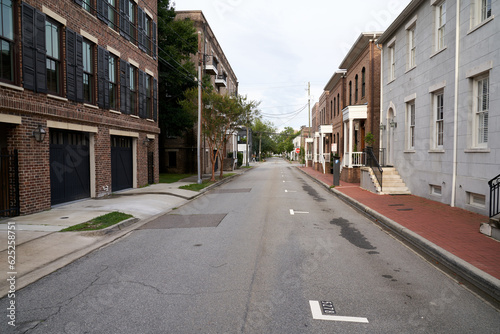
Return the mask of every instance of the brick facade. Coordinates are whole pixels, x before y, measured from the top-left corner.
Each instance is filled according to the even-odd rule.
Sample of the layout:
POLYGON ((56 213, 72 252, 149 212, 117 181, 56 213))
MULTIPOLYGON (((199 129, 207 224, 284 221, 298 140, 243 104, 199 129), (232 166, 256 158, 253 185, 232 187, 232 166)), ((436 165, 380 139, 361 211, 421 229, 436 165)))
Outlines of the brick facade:
MULTIPOLYGON (((101 47, 118 60, 123 60, 137 67, 136 81, 142 73, 152 85, 158 77, 157 62, 153 51, 143 52, 133 37, 131 42, 120 35, 120 29, 114 30, 97 17, 97 12, 91 8, 91 14, 73 0, 47 0, 37 1, 29 0, 24 2, 14 1, 14 24, 15 38, 13 44, 15 52, 13 57, 15 62, 14 81, 0 80, 0 125, 8 131, 0 135, 0 148, 4 151, 19 150, 19 192, 20 215, 50 209, 51 205, 51 131, 68 131, 75 134, 85 134, 89 137, 90 157, 90 197, 99 197, 110 194, 112 190, 111 151, 111 135, 117 135, 132 138, 133 145, 134 179, 133 187, 139 187, 148 184, 148 152, 154 153, 154 183, 159 181, 158 137, 159 131, 154 103, 147 105, 143 99, 142 90, 137 93, 136 112, 120 112, 120 84, 120 65, 116 64, 116 98, 118 102, 115 108, 98 107, 98 99, 102 97, 98 81, 104 79, 98 66, 98 47, 101 47), (45 15, 45 19, 55 23, 58 27, 60 56, 59 93, 55 94, 46 93, 27 88, 27 71, 23 74, 26 44, 23 34, 23 8, 30 8, 24 4, 31 6, 39 16, 45 15), (67 35, 70 30, 75 32, 88 41, 91 46, 91 100, 85 103, 72 101, 69 97, 67 35), (46 138, 41 142, 37 142, 32 134, 40 125, 46 132, 46 138), (138 113, 144 107, 144 116, 138 113)), ((156 0, 139 0, 136 4, 135 19, 137 23, 139 12, 144 12, 150 19, 150 27, 156 27, 156 0)), ((154 101, 154 90, 151 85, 151 90, 143 92, 151 98, 147 101, 154 101)), ((135 89, 142 88, 142 84, 136 82, 135 89)), ((75 160, 86 158, 75 154, 75 160)), ((120 15, 119 11, 116 15, 118 25, 120 15)), ((118 12, 120 1, 116 1, 118 12)), ((92 1, 92 7, 95 8, 96 2, 92 1)))

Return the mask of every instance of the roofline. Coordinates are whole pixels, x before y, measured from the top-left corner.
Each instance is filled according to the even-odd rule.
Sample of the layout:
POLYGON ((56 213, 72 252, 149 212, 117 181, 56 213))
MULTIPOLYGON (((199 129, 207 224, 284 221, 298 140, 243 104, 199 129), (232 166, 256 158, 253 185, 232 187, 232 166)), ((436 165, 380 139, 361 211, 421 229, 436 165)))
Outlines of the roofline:
POLYGON ((384 33, 380 31, 376 32, 364 32, 360 34, 360 35, 344 58, 339 67, 342 68, 348 68, 347 64, 349 59, 356 58, 358 57, 360 52, 356 52, 356 51, 361 44, 361 43, 365 43, 367 44, 370 40, 371 39, 379 39, 379 37, 384 33))
POLYGON ((386 41, 391 38, 397 29, 406 22, 410 14, 413 14, 414 10, 426 0, 412 0, 396 19, 395 19, 378 40, 379 43, 382 44, 386 41))
POLYGON ((225 54, 225 53, 210 25, 202 10, 178 10, 180 11, 175 11, 176 17, 178 13, 179 14, 187 14, 194 13, 201 14, 202 19, 202 23, 207 26, 208 30, 211 34, 216 43, 220 49, 224 58, 225 58, 227 66, 229 67, 229 69, 232 73, 235 79, 235 84, 238 88, 238 79, 230 63, 225 54))

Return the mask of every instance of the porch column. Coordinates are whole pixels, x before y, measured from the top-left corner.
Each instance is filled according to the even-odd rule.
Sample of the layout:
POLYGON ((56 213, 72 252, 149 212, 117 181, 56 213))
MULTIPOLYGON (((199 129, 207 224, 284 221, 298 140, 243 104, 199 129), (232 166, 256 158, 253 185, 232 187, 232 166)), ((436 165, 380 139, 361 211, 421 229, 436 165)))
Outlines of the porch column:
POLYGON ((348 167, 351 168, 352 168, 353 147, 353 119, 349 118, 349 157, 349 163, 348 167))
POLYGON ((343 143, 344 161, 344 166, 346 166, 346 164, 348 161, 348 155, 346 155, 347 151, 347 129, 347 123, 345 122, 343 122, 343 132, 344 134, 343 139, 343 143))

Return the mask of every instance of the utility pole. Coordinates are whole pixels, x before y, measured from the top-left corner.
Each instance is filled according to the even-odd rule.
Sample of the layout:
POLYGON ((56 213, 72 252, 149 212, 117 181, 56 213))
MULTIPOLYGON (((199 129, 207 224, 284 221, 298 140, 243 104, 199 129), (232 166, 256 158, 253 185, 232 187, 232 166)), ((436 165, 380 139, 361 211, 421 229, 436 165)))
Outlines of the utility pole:
POLYGON ((201 153, 200 155, 201 149, 201 120, 202 114, 201 116, 202 96, 202 74, 201 69, 202 61, 201 44, 200 42, 201 32, 198 32, 198 42, 199 54, 198 77, 198 118, 197 141, 197 166, 198 178, 197 183, 202 185, 201 166, 201 153))

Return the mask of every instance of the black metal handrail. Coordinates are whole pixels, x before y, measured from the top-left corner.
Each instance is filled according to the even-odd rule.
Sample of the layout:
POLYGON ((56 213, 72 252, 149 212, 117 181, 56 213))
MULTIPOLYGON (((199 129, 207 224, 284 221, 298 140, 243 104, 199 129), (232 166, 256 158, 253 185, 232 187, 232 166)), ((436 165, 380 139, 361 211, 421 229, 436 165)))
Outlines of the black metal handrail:
POLYGON ((370 167, 372 170, 380 186, 382 192, 382 182, 383 170, 378 161, 371 147, 367 147, 365 150, 366 162, 366 166, 370 167))
POLYGON ((500 213, 500 175, 499 175, 494 178, 488 182, 488 184, 490 188, 490 203, 489 216, 490 218, 495 216, 500 213))

